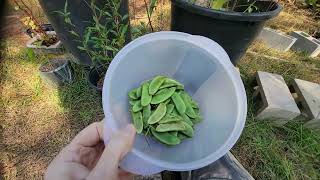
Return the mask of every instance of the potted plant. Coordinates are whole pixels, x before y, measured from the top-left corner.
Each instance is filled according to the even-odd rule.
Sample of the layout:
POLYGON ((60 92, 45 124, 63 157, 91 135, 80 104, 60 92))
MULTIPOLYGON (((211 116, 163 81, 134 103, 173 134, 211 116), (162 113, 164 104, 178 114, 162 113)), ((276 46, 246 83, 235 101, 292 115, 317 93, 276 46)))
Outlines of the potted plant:
MULTIPOLYGON (((53 26, 58 35, 60 39, 63 43, 66 49, 74 55, 77 63, 82 64, 88 65, 92 65, 92 60, 87 52, 78 48, 78 47, 83 45, 82 41, 87 31, 87 27, 94 23, 93 18, 94 14, 91 8, 88 7, 93 4, 98 9, 103 9, 108 2, 113 0, 81 0, 73 1, 75 0, 70 0, 66 3, 66 0, 39 0, 41 6, 49 20, 53 26), (58 12, 64 11, 66 4, 68 5, 68 14, 69 19, 58 12), (69 33, 73 31, 76 32, 79 37, 75 39, 74 33, 69 33), (72 19, 72 25, 65 23, 71 19, 72 19)), ((121 0, 119 3, 118 12, 121 16, 128 14, 128 0, 121 0)), ((130 42, 130 30, 128 29, 126 33, 126 42, 130 42)), ((129 23, 129 19, 127 18, 125 23, 129 23)), ((105 9, 104 11, 109 12, 105 9)))
POLYGON ((20 20, 24 27, 25 27, 32 37, 27 43, 26 46, 34 50, 34 52, 39 53, 50 53, 59 54, 63 52, 63 49, 62 44, 59 40, 55 32, 53 31, 45 31, 43 22, 39 20, 40 18, 39 16, 37 17, 32 9, 22 0, 12 0, 15 4, 15 9, 17 10, 21 10, 23 16, 20 20))
POLYGON ((172 0, 172 4, 171 15, 172 13, 171 30, 185 32, 192 34, 205 36, 217 42, 225 49, 234 65, 236 65, 248 47, 263 28, 265 21, 278 15, 282 8, 276 1, 239 0, 172 0))
POLYGON ((104 6, 97 7, 93 0, 89 5, 87 2, 87 8, 92 11, 92 19, 90 24, 85 28, 83 38, 80 34, 75 25, 73 21, 72 15, 69 10, 68 1, 65 1, 65 5, 63 11, 57 11, 58 14, 63 17, 65 24, 72 28, 67 32, 72 35, 73 39, 77 40, 79 43, 78 49, 83 52, 86 53, 92 62, 91 68, 88 75, 88 80, 90 85, 98 91, 102 91, 103 82, 105 74, 109 64, 113 58, 121 48, 125 45, 129 28, 128 14, 122 15, 119 11, 121 8, 121 0, 110 0, 105 2, 104 6))
POLYGON ((46 62, 39 67, 40 75, 41 79, 47 84, 53 87, 57 87, 63 85, 67 83, 71 83, 74 80, 73 71, 70 61, 65 58, 54 58, 56 59, 51 59, 46 62))

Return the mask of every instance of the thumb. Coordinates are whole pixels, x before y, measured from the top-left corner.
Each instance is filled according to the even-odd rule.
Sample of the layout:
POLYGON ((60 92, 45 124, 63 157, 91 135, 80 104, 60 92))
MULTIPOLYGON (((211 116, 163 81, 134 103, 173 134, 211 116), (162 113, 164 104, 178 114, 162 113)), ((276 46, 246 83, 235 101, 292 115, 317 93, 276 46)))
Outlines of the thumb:
POLYGON ((88 179, 100 179, 117 180, 118 178, 118 171, 119 161, 131 150, 133 143, 136 131, 133 125, 131 124, 129 125, 128 125, 123 129, 112 135, 98 162, 95 167, 90 173, 87 178, 88 179))

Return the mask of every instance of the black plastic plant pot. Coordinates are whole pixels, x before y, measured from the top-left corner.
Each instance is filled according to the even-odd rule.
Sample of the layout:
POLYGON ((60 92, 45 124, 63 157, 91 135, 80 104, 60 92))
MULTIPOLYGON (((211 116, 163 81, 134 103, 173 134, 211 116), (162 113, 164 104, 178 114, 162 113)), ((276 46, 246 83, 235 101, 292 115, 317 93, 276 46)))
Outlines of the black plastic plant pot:
MULTIPOLYGON (((76 37, 69 32, 75 28, 75 32, 79 33, 80 37, 79 39, 82 40, 87 26, 89 26, 92 22, 92 11, 88 5, 93 0, 68 0, 68 12, 70 12, 70 17, 75 27, 71 27, 66 24, 63 17, 56 12, 59 11, 63 12, 66 0, 39 0, 41 6, 53 27, 56 32, 58 36, 59 40, 61 40, 65 48, 75 56, 75 62, 81 64, 87 65, 91 65, 92 61, 86 52, 80 50, 77 48, 83 44, 78 41, 76 37)), ((119 12, 122 16, 123 15, 129 14, 128 7, 128 0, 122 0, 120 5, 119 12)), ((97 8, 102 8, 106 0, 95 0, 95 4, 97 8)), ((131 38, 130 33, 129 27, 126 36, 126 41, 129 42, 131 38)))
POLYGON ((243 13, 244 9, 238 9, 236 12, 222 11, 215 10, 191 4, 183 0, 172 0, 171 15, 172 13, 171 29, 174 31, 186 32, 195 35, 199 35, 207 37, 215 41, 225 49, 234 65, 236 65, 244 54, 249 46, 260 33, 264 25, 266 20, 270 19, 278 15, 282 8, 279 4, 269 1, 256 1, 255 6, 257 6, 261 12, 247 13, 243 13))
POLYGON ((40 66, 39 70, 41 79, 48 85, 54 87, 63 86, 61 85, 67 84, 72 82, 74 78, 73 71, 70 61, 69 61, 65 59, 53 59, 51 60, 50 60, 46 63, 40 66))
POLYGON ((102 92, 104 78, 107 70, 108 65, 99 65, 101 66, 91 68, 88 75, 88 81, 90 86, 99 92, 102 92))

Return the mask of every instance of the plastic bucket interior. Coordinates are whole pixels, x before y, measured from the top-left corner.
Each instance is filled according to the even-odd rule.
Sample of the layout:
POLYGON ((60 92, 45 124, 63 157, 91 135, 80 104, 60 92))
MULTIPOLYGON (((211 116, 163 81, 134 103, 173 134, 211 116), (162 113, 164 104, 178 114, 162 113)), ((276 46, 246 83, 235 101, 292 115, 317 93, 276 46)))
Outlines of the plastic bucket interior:
POLYGON ((129 112, 128 93, 131 89, 138 87, 140 83, 153 77, 160 74, 168 76, 178 80, 185 85, 185 89, 199 104, 201 113, 205 119, 200 123, 195 125, 195 134, 193 138, 184 141, 180 144, 172 147, 164 145, 148 137, 147 141, 144 135, 137 134, 132 151, 121 161, 120 167, 130 172, 144 175, 156 173, 165 170, 182 171, 191 170, 203 167, 217 160, 228 152, 239 138, 245 123, 247 107, 247 103, 246 96, 243 84, 239 74, 231 63, 228 56, 221 46, 208 38, 177 32, 158 32, 146 35, 134 40, 123 48, 116 56, 110 65, 104 81, 103 92, 103 107, 105 115, 105 143, 107 143, 111 132, 116 131, 131 122, 131 117, 129 112))

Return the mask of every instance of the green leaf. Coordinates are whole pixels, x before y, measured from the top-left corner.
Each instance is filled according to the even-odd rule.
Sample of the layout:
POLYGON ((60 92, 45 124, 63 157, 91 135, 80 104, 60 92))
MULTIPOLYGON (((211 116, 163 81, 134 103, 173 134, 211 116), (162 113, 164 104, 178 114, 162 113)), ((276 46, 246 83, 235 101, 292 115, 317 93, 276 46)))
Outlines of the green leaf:
POLYGON ((81 46, 77 46, 78 49, 85 51, 87 51, 87 49, 81 46))
POLYGON ((77 37, 79 37, 79 34, 77 33, 73 30, 69 31, 71 34, 77 37))
POLYGON ((220 10, 225 4, 226 2, 227 4, 228 0, 212 0, 211 3, 211 8, 216 10, 220 10))
POLYGON ((65 2, 64 8, 64 12, 67 12, 68 2, 67 0, 65 2))
POLYGON ((124 26, 121 31, 121 36, 125 36, 126 33, 128 28, 128 24, 124 26))
POLYGON ((151 17, 152 15, 152 14, 157 4, 157 0, 150 0, 150 4, 148 8, 149 14, 151 17))

